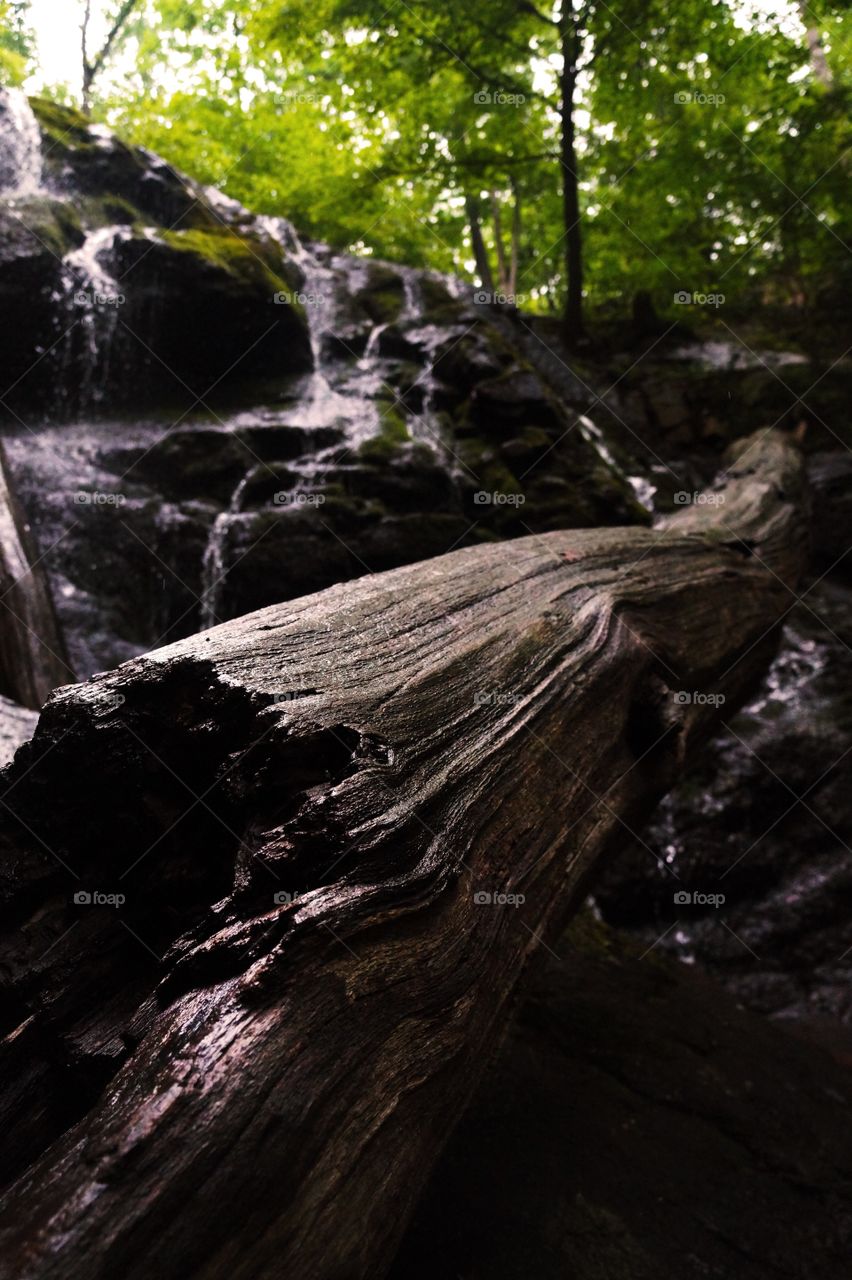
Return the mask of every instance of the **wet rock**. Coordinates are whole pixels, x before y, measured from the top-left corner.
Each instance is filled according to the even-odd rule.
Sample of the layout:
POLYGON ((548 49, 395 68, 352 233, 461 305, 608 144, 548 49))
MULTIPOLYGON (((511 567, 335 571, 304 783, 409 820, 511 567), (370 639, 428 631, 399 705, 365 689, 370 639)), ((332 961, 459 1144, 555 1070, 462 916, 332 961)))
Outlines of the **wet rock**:
POLYGON ((368 263, 363 270, 367 280, 357 291, 354 296, 354 303, 360 307, 374 324, 387 324, 397 319, 402 311, 405 303, 405 282, 401 273, 388 264, 380 263, 368 263))
POLYGON ((484 380, 475 387, 471 400, 471 417, 474 424, 492 435, 504 434, 514 428, 531 425, 547 428, 558 428, 564 420, 561 407, 538 375, 529 369, 515 368, 507 371, 499 378, 484 380))
POLYGON ((435 352, 433 367, 435 375, 440 382, 442 399, 454 404, 468 396, 481 381, 497 378, 514 358, 511 352, 488 326, 480 324, 468 333, 463 330, 451 332, 443 344, 439 344, 435 352))
MULTIPOLYGON (((166 635, 173 639, 199 626, 367 572, 421 559, 472 542, 551 528, 648 520, 624 474, 624 460, 607 454, 563 402, 562 390, 520 354, 528 329, 510 309, 475 307, 471 290, 431 272, 345 255, 318 244, 303 244, 284 219, 260 218, 72 112, 35 103, 45 158, 39 209, 61 259, 44 259, 43 309, 28 312, 39 325, 66 326, 68 335, 18 391, 54 422, 66 424, 88 406, 78 428, 45 426, 36 437, 19 436, 15 453, 25 505, 40 539, 80 673, 107 667, 166 635), (161 417, 140 421, 137 405, 154 402, 161 417), (133 406, 133 418, 106 414, 122 402, 133 406), (75 491, 101 496, 76 510, 75 491), (115 305, 92 302, 121 290, 115 305)), ((16 242, 28 273, 39 265, 33 238, 24 227, 16 242)), ((29 330, 19 345, 22 371, 30 366, 33 346, 49 345, 29 330)), ((0 290, 17 280, 13 245, 5 274, 0 257, 0 290)))
POLYGON ((390 1275, 392 1280, 452 1280, 487 1276, 492 1280, 697 1280, 833 1280, 842 1273, 852 1238, 849 1191, 852 1180, 852 1077, 817 1048, 800 1042, 740 1007, 711 981, 580 919, 542 960, 542 969, 519 1010, 517 1020, 453 1136, 431 1179, 390 1275))
POLYGON ((847 575, 852 571, 852 562, 849 557, 849 532, 852 527, 852 454, 847 450, 827 450, 814 453, 809 459, 808 474, 813 493, 812 514, 812 529, 813 547, 821 566, 841 572, 847 575))
POLYGON ((152 153, 126 144, 73 110, 36 98, 30 107, 21 96, 19 128, 41 137, 41 163, 31 156, 33 175, 24 195, 14 194, 2 214, 4 235, 0 258, 0 340, 6 353, 11 415, 63 413, 163 402, 191 408, 217 388, 243 383, 273 367, 281 374, 309 370, 314 363, 304 317, 294 295, 302 278, 297 264, 259 224, 249 225, 243 214, 217 208, 200 188, 152 153))
POLYGON ((764 684, 751 703, 729 721, 730 732, 711 743, 703 767, 669 796, 637 845, 626 851, 596 888, 596 901, 608 922, 637 931, 644 944, 668 951, 713 973, 750 1008, 807 1025, 824 1017, 852 1023, 852 931, 852 793, 847 782, 852 744, 852 599, 847 583, 827 578, 809 588, 788 616, 782 648, 764 684))

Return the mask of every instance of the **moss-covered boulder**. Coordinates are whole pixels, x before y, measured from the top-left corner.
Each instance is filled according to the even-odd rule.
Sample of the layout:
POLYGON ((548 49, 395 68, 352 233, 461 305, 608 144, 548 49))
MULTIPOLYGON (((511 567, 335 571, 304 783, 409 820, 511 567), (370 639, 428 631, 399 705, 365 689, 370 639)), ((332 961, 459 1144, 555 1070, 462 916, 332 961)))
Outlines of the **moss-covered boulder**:
POLYGON ((304 313, 297 296, 303 279, 297 264, 238 205, 235 212, 144 148, 129 146, 76 111, 37 97, 29 105, 19 96, 16 118, 41 138, 41 173, 32 155, 33 172, 25 193, 12 188, 0 214, 0 332, 11 414, 64 416, 155 403, 189 406, 208 394, 262 376, 285 376, 311 369, 313 360, 304 313))

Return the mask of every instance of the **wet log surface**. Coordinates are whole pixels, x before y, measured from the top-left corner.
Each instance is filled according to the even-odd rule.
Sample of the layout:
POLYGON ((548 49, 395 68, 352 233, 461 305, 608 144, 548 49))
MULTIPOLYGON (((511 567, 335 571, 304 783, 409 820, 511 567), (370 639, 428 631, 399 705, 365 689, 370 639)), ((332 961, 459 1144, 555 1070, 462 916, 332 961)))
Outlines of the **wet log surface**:
POLYGON ((286 1272, 311 1280, 382 1275, 421 1189, 502 1034, 525 972, 559 934, 601 862, 644 818, 718 720, 754 686, 777 642, 777 625, 807 556, 804 480, 799 453, 775 433, 741 442, 711 502, 693 504, 657 528, 570 531, 475 547, 263 610, 54 694, 5 778, 2 863, 4 1014, 2 1119, 5 1181, 0 1272, 18 1277, 261 1277, 286 1272))

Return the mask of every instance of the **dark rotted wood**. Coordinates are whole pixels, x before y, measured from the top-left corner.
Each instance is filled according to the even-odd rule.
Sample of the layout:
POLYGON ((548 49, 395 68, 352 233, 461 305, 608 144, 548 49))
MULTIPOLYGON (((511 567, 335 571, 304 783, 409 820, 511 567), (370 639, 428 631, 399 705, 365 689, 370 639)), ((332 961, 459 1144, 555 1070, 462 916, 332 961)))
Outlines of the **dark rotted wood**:
POLYGON ((354 1280, 383 1274, 422 1185, 502 1033, 521 977, 574 911, 597 864, 640 822, 720 716, 719 698, 742 700, 766 664, 807 555, 803 469, 796 449, 772 432, 740 443, 711 503, 691 505, 656 529, 573 530, 472 548, 253 613, 54 695, 6 778, 2 891, 7 923, 0 942, 5 979, 4 1079, 18 1079, 0 1099, 6 1154, 0 1274, 25 1278, 187 1277, 203 1280, 293 1275, 305 1280, 354 1280), (74 904, 78 891, 126 896, 122 906, 74 904), (523 903, 480 902, 481 894, 523 896, 523 903))

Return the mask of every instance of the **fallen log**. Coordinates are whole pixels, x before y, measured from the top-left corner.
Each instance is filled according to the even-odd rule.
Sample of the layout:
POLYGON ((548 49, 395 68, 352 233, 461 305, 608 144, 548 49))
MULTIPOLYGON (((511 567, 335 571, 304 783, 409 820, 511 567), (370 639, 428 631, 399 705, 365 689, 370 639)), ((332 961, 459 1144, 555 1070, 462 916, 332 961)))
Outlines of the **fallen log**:
POLYGON ((739 443, 717 489, 656 528, 568 531, 485 545, 340 586, 227 623, 51 696, 35 734, 5 776, 1 893, 8 925, 0 937, 7 1010, 2 1066, 24 1082, 0 1095, 6 1149, 0 1274, 20 1278, 267 1277, 285 1270, 303 1280, 354 1280, 384 1272, 423 1184, 499 1039, 524 972, 580 903, 596 866, 646 815, 726 709, 746 696, 766 665, 807 555, 803 470, 797 450, 774 432, 739 443))

